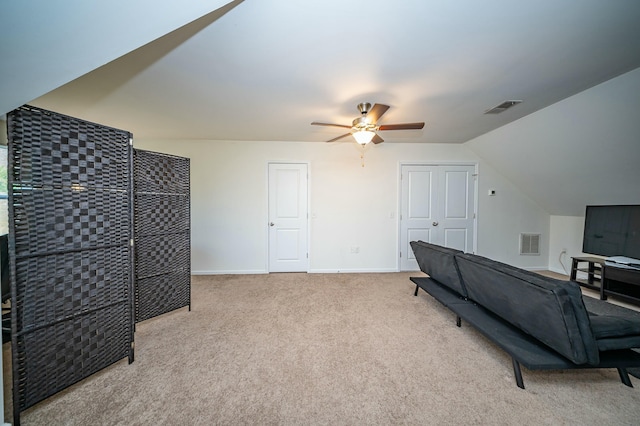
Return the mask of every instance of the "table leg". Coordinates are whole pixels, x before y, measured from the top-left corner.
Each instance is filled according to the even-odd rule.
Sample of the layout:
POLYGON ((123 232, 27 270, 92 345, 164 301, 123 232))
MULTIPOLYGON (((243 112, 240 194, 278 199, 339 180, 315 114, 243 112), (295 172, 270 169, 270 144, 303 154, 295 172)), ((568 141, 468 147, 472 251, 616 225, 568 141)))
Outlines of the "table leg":
POLYGON ((576 279, 577 270, 578 260, 574 258, 573 260, 572 258, 572 265, 571 269, 570 278, 571 281, 575 281, 576 279))

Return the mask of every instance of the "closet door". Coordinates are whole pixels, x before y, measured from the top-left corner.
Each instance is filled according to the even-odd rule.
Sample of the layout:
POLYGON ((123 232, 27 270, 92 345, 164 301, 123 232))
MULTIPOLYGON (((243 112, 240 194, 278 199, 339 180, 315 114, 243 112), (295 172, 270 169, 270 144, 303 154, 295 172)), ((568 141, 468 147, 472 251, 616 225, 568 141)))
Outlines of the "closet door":
POLYGON ((19 412, 126 356, 133 361, 132 236, 132 154, 130 133, 31 107, 23 107, 8 114, 9 164, 9 215, 10 223, 9 246, 12 290, 11 299, 14 422, 19 422, 19 412))
POLYGON ((406 271, 420 270, 409 242, 420 240, 469 252, 473 251, 475 182, 475 165, 401 165, 400 269, 406 271))
POLYGON ((190 171, 190 160, 186 158, 135 149, 134 153, 135 211, 135 256, 136 262, 135 293, 135 321, 138 322, 190 305, 190 171))

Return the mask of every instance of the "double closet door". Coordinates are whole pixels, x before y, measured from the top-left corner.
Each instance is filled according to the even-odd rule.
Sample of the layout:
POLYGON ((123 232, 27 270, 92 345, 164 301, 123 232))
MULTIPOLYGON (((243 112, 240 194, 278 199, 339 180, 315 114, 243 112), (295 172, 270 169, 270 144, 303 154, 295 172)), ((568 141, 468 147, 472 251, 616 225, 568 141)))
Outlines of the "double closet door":
POLYGON ((409 242, 420 240, 469 252, 473 250, 474 225, 475 165, 401 165, 400 266, 403 271, 420 270, 409 242))

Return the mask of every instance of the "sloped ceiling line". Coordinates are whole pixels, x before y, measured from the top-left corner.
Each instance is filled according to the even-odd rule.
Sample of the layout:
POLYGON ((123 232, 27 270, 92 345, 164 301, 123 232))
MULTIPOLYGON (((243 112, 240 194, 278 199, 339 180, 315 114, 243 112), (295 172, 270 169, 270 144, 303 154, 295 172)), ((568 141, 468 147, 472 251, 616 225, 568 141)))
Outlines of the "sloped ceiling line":
POLYGON ((166 34, 216 10, 227 4, 226 11, 243 1, 229 3, 225 0, 186 0, 179 2, 158 2, 151 0, 141 0, 133 2, 126 0, 113 0, 105 2, 68 1, 62 2, 27 1, 3 2, 0 17, 0 78, 0 113, 4 114, 166 34))

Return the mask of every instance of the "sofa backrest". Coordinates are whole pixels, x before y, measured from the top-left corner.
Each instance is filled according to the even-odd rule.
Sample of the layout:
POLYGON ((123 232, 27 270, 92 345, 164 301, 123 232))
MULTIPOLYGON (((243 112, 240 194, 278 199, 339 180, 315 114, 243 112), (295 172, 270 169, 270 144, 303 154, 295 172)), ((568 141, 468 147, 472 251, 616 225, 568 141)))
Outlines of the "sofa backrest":
POLYGON ((461 276, 468 293, 469 298, 513 325, 544 343, 576 364, 590 364, 595 365, 599 363, 599 352, 591 328, 588 314, 584 305, 581 292, 577 282, 561 281, 472 254, 457 254, 456 258, 461 276))
POLYGON ((467 298, 467 292, 460 277, 457 263, 454 255, 463 253, 462 251, 433 244, 422 241, 412 241, 410 244, 421 271, 427 274, 433 279, 446 286, 463 296, 467 298))

